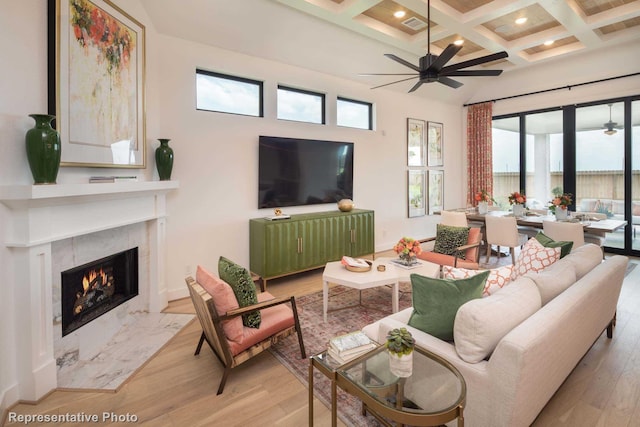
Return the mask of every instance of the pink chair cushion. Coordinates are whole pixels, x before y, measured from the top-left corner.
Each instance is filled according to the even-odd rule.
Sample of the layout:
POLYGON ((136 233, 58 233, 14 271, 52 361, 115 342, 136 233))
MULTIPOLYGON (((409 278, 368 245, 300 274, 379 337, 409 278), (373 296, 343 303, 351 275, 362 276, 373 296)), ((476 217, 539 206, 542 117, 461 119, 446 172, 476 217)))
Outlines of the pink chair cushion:
MULTIPOLYGON (((468 244, 476 243, 479 242, 481 229, 477 227, 470 227, 468 240, 468 244)), ((478 256, 479 247, 477 246, 466 250, 465 255, 465 259, 468 261, 475 261, 478 256)), ((460 259, 459 262, 460 264, 460 259)))
MULTIPOLYGON (((283 330, 295 325, 292 308, 288 305, 284 304, 281 304, 261 310, 261 323, 259 328, 251 328, 243 326, 242 331, 243 333, 242 338, 239 342, 231 341, 229 343, 232 354, 236 355, 254 345, 283 330)), ((262 302, 275 298, 268 292, 258 293, 258 302, 262 302)))
MULTIPOLYGON (((198 266, 196 273, 196 280, 212 297, 216 311, 219 316, 226 314, 228 311, 240 308, 232 288, 228 284, 212 274, 203 267, 198 266)), ((224 334, 230 342, 241 342, 243 339, 243 326, 241 316, 233 319, 223 321, 222 323, 224 334)))

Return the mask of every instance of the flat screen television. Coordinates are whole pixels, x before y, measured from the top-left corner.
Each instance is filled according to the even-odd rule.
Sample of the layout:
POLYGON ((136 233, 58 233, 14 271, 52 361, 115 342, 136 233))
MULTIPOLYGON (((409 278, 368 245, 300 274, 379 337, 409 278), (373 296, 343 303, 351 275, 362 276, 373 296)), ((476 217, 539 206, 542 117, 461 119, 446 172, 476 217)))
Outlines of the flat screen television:
POLYGON ((340 142, 265 136, 259 136, 259 208, 269 208, 330 203, 346 198, 353 199, 353 162, 354 144, 350 142, 340 142))

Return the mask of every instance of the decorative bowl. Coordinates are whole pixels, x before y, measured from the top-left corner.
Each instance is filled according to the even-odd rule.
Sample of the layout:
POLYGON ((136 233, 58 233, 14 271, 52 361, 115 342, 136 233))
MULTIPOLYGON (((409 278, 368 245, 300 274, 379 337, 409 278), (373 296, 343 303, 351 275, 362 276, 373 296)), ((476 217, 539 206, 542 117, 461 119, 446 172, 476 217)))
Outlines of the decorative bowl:
POLYGON ((367 272, 371 270, 372 266, 372 262, 368 260, 363 260, 369 265, 366 267, 362 267, 345 265, 345 267, 348 271, 355 272, 367 272))
POLYGON ((354 207, 354 202, 350 199, 341 199, 338 203, 338 207, 340 211, 344 212, 348 212, 352 210, 354 207))

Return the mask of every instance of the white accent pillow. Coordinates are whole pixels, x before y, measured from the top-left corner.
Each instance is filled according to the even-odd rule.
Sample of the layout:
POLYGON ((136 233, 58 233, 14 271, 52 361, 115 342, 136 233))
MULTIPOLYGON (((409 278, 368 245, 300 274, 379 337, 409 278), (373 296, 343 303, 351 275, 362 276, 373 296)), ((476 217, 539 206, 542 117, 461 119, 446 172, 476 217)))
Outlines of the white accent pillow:
MULTIPOLYGON (((511 280, 514 265, 507 265, 495 269, 491 269, 484 288, 482 296, 484 297, 488 296, 507 285, 511 280)), ((443 278, 458 279, 471 277, 483 271, 484 270, 473 270, 462 268, 457 268, 449 266, 443 266, 442 275, 443 278)))
POLYGON ((502 338, 541 308, 541 298, 537 287, 531 279, 524 277, 515 281, 486 298, 471 300, 460 307, 456 315, 454 325, 454 338, 455 348, 460 358, 469 363, 477 363, 483 360, 492 353, 502 338))
POLYGON ((546 248, 534 238, 527 241, 523 247, 515 263, 514 269, 512 273, 511 280, 513 280, 529 272, 539 272, 556 262, 560 258, 561 248, 546 248))

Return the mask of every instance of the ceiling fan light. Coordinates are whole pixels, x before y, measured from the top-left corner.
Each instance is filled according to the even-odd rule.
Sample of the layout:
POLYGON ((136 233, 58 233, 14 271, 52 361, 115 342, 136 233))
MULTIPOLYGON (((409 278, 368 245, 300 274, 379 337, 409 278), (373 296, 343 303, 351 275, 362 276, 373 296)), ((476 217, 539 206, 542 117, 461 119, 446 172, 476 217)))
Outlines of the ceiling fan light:
POLYGON ((393 16, 397 18, 403 18, 406 14, 406 12, 402 10, 397 10, 399 11, 394 12, 393 16))
POLYGON ((615 129, 607 129, 609 130, 605 130, 604 133, 609 136, 611 136, 617 133, 617 130, 615 129))
POLYGON ((520 17, 515 20, 515 22, 517 25, 521 25, 527 22, 528 17, 520 17))

